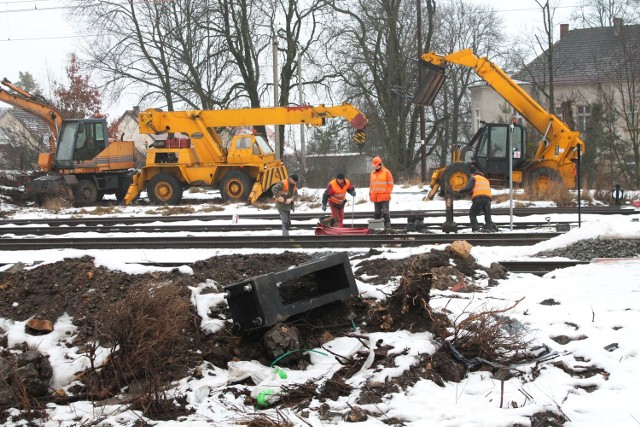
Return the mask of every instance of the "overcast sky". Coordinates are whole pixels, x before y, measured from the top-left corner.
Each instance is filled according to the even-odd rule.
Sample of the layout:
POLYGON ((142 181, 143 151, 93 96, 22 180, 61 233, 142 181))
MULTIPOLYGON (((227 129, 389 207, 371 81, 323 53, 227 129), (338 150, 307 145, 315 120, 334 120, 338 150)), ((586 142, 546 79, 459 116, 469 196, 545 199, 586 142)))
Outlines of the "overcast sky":
MULTIPOLYGON (((13 81, 17 80, 19 71, 29 71, 40 85, 46 88, 50 78, 63 81, 68 54, 78 50, 78 45, 82 39, 66 19, 64 4, 61 0, 7 0, 0 3, 0 49, 2 61, 0 68, 0 78, 5 77, 13 81)), ((536 23, 540 21, 541 13, 535 0, 486 0, 481 3, 492 5, 502 16, 506 29, 515 36, 521 35, 523 31, 534 30, 536 23)), ((579 0, 554 0, 558 6, 555 18, 556 26, 567 21, 572 9, 579 0)), ((127 103, 121 106, 105 106, 110 113, 119 115, 131 106, 127 103)))

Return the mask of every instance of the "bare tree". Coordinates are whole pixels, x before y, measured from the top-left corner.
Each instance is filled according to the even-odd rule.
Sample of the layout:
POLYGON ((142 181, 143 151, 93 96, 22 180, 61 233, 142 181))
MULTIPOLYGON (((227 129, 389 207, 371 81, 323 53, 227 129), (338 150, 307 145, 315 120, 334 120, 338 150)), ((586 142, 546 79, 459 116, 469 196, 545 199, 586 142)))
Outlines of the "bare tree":
MULTIPOLYGON (((456 0, 445 5, 439 9, 436 15, 439 30, 434 37, 433 43, 441 53, 449 53, 464 49, 471 49, 479 56, 486 56, 491 57, 500 51, 504 42, 503 35, 499 30, 501 23, 494 12, 490 8, 461 0, 456 0)), ((463 144, 469 141, 471 137, 471 117, 469 91, 469 86, 480 79, 472 68, 459 66, 449 66, 447 72, 447 79, 441 91, 441 96, 432 107, 432 116, 439 125, 433 153, 438 159, 441 166, 446 164, 451 147, 455 144, 463 144)))
POLYGON ((105 79, 105 93, 112 93, 114 98, 122 91, 127 90, 141 93, 141 98, 153 103, 159 103, 174 111, 176 102, 195 108, 210 108, 216 105, 226 105, 234 96, 236 88, 228 83, 232 73, 229 67, 229 55, 220 43, 210 37, 210 16, 215 10, 207 0, 177 0, 169 2, 144 1, 140 2, 107 0, 97 2, 86 0, 74 0, 74 12, 77 20, 100 35, 85 49, 85 54, 89 59, 86 65, 99 72, 105 79))
POLYGON ((640 22, 640 2, 637 0, 581 0, 575 11, 572 15, 572 18, 577 25, 581 27, 609 27, 613 26, 615 18, 620 18, 629 23, 636 23, 640 22))

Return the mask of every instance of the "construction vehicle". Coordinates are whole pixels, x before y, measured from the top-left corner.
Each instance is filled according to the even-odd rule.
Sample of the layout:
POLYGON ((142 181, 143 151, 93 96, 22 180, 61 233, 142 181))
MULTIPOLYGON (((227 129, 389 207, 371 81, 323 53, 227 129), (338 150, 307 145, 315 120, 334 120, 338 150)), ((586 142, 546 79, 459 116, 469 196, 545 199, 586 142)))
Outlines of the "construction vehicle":
POLYGON ((469 48, 444 56, 431 52, 422 55, 419 64, 426 72, 414 91, 412 101, 418 105, 430 105, 444 82, 446 63, 463 65, 471 68, 543 136, 535 153, 528 157, 526 151, 526 129, 518 124, 484 123, 469 143, 463 148, 455 147, 452 154, 452 164, 432 172, 431 189, 426 199, 431 200, 440 189, 459 196, 459 190, 466 186, 472 171, 472 166, 482 171, 493 182, 508 185, 509 173, 509 159, 506 147, 511 146, 512 183, 528 185, 535 191, 543 192, 548 188, 559 185, 569 188, 575 187, 576 164, 580 150, 584 154, 584 143, 579 137, 579 132, 573 131, 559 118, 542 107, 501 69, 486 58, 479 58, 469 48))
POLYGON ((40 153, 37 166, 46 174, 29 181, 26 186, 25 198, 31 198, 41 202, 49 197, 63 197, 73 201, 76 205, 83 206, 92 205, 105 194, 115 194, 118 200, 123 200, 132 178, 131 170, 134 166, 134 143, 130 141, 113 141, 108 139, 106 119, 102 117, 79 119, 63 119, 60 111, 40 96, 34 96, 13 84, 5 78, 1 83, 12 91, 0 89, 0 100, 15 107, 31 113, 43 120, 49 128, 49 152, 40 153))
POLYGON ((182 198, 184 188, 190 186, 207 186, 218 187, 224 201, 253 203, 276 183, 288 177, 287 169, 261 135, 254 133, 234 135, 228 146, 224 144, 216 128, 225 127, 246 127, 267 125, 298 124, 317 126, 324 124, 326 119, 340 117, 347 119, 357 130, 353 138, 357 144, 363 144, 365 139, 364 130, 367 124, 367 118, 352 105, 346 103, 338 106, 301 106, 243 109, 179 111, 164 112, 156 109, 149 109, 139 114, 139 133, 167 137, 156 141, 147 150, 146 165, 135 175, 124 200, 128 205, 146 189, 148 197, 152 203, 173 205, 179 203, 182 198), (188 137, 175 137, 180 134, 188 137))

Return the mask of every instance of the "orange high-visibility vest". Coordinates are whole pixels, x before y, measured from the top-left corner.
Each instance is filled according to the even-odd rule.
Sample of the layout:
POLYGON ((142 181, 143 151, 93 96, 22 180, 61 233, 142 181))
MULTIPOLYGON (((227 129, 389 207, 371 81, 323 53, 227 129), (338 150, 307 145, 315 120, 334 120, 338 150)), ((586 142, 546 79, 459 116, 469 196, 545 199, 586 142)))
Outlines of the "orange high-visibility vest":
POLYGON ((289 191, 289 182, 288 178, 282 181, 283 185, 282 190, 281 190, 279 195, 282 197, 285 197, 292 194, 296 191, 297 187, 295 184, 293 187, 293 189, 290 194, 289 191))
POLYGON ((481 196, 485 196, 491 198, 492 195, 489 181, 486 177, 478 175, 474 175, 475 183, 472 192, 472 198, 480 197, 481 196))
POLYGON ((333 192, 329 197, 329 201, 335 205, 342 205, 346 197, 347 190, 352 186, 349 180, 345 178, 344 181, 345 183, 343 188, 337 183, 337 179, 332 180, 329 184, 333 192))
POLYGON ((370 200, 373 202, 380 202, 389 201, 391 198, 391 193, 394 187, 393 178, 391 172, 383 166, 377 172, 375 169, 371 172, 370 179, 370 200))

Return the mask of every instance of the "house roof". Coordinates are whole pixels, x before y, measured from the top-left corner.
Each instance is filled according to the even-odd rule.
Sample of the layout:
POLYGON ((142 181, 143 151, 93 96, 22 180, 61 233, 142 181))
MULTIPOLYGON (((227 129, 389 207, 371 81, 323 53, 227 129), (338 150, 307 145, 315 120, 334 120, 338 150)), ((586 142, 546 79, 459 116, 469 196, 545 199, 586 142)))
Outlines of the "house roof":
MULTIPOLYGON (((613 77, 629 61, 634 61, 637 68, 640 63, 640 25, 621 26, 621 31, 616 36, 616 27, 606 27, 579 29, 569 31, 554 45, 553 50, 554 84, 570 84, 591 83, 606 80, 607 76, 613 77)), ((521 70, 513 75, 513 78, 531 82, 542 82, 548 80, 547 59, 545 54, 541 54, 521 70)))
POLYGON ((31 134, 35 139, 41 141, 50 131, 46 122, 38 116, 32 113, 16 108, 13 108, 5 110, 4 114, 10 114, 24 126, 25 130, 31 134))

